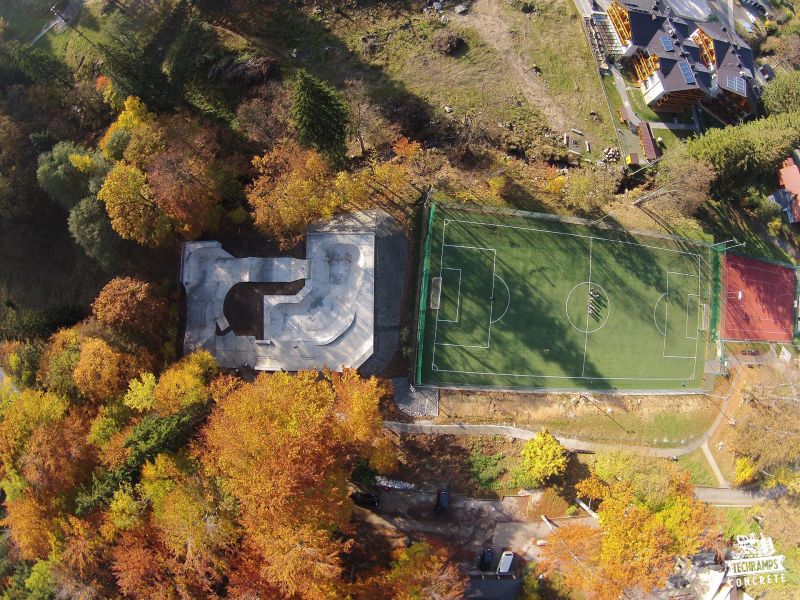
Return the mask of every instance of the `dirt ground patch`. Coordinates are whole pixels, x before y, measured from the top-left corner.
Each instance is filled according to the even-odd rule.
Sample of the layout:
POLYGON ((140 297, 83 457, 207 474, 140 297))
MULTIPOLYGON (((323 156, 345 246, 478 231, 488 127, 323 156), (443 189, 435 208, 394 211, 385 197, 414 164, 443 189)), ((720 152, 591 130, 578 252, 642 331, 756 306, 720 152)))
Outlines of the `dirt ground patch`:
POLYGON ((597 441, 660 446, 673 446, 686 444, 703 434, 711 425, 718 411, 708 398, 701 395, 662 396, 630 395, 623 396, 592 394, 592 401, 580 394, 529 394, 477 391, 442 390, 440 396, 440 410, 438 422, 492 423, 507 424, 537 429, 543 427, 563 436, 597 441))
MULTIPOLYGON (((509 488, 509 473, 518 462, 518 458, 525 442, 500 436, 469 436, 401 434, 398 441, 402 464, 398 470, 398 478, 414 483, 420 490, 435 491, 442 488, 471 497, 496 498, 505 493, 514 493, 518 490, 509 488), (487 486, 481 487, 475 473, 480 470, 476 464, 478 455, 499 458, 492 463, 497 465, 497 486, 493 489, 487 486)), ((484 468, 484 474, 488 475, 489 468, 484 468)))

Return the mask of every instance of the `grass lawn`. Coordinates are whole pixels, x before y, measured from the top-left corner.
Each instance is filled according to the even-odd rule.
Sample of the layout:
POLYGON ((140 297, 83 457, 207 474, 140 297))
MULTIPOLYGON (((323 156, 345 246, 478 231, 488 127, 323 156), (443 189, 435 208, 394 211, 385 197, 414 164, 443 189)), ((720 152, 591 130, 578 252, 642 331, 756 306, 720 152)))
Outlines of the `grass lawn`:
POLYGON ((710 468, 702 450, 699 449, 687 455, 681 456, 677 459, 680 466, 691 473, 691 480, 693 484, 703 486, 717 486, 718 482, 710 468))
POLYGON ((706 338, 702 323, 710 294, 707 249, 687 242, 631 235, 627 233, 539 219, 468 212, 439 205, 431 233, 429 313, 426 322, 421 378, 424 383, 538 389, 651 389, 688 390, 700 388, 706 338))
POLYGON ((23 5, 16 5, 12 2, 4 1, 0 3, 0 16, 5 20, 7 25, 4 34, 5 39, 12 39, 28 43, 50 22, 51 17, 46 7, 35 3, 31 6, 27 4, 23 5))
POLYGON ((735 208, 726 202, 708 201, 704 207, 704 222, 708 230, 713 233, 716 239, 723 240, 734 238, 741 242, 746 242, 743 253, 750 256, 771 258, 780 261, 792 263, 796 262, 791 256, 782 249, 768 240, 770 236, 760 231, 764 227, 752 218, 746 215, 743 210, 735 208))
MULTIPOLYGON (((628 94, 629 100, 633 109, 641 119, 648 121, 674 122, 676 114, 672 113, 657 113, 650 108, 645 102, 641 90, 632 82, 626 78, 626 85, 629 86, 628 94)), ((687 112, 676 116, 679 123, 692 123, 691 113, 687 112)))
POLYGON ((662 138, 662 142, 661 146, 663 150, 667 151, 671 149, 696 135, 696 132, 684 130, 674 130, 663 127, 653 127, 653 133, 655 138, 662 138))
POLYGON ((756 521, 752 518, 753 513, 752 508, 726 507, 724 508, 717 508, 722 517, 722 524, 721 529, 726 539, 733 539, 738 535, 761 532, 761 528, 756 521))
POLYGON ((605 100, 596 62, 591 53, 581 19, 572 0, 552 0, 537 4, 537 10, 531 15, 526 15, 501 1, 503 19, 517 31, 522 32, 518 36, 518 47, 523 56, 530 56, 532 61, 541 69, 541 77, 545 80, 553 102, 563 107, 565 113, 575 120, 574 127, 585 131, 595 147, 600 143, 616 145, 617 139, 614 130, 616 126, 616 114, 610 122, 609 110, 605 100), (596 114, 597 118, 589 118, 592 112, 596 114))
MULTIPOLYGON (((712 409, 689 413, 667 412, 645 419, 633 414, 616 412, 610 413, 613 420, 598 411, 598 415, 587 415, 571 418, 554 419, 541 423, 554 433, 601 442, 616 442, 637 445, 647 445, 659 447, 671 447, 685 444, 701 436, 710 426, 714 418, 712 409)), ((715 479, 711 485, 717 484, 715 479)))

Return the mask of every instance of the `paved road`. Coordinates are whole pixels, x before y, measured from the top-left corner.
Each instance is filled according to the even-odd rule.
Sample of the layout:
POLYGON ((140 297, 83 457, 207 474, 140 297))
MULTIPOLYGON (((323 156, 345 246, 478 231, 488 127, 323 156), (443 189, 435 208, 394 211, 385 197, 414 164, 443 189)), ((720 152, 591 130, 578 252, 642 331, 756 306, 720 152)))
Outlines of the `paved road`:
POLYGON ((714 474, 721 488, 731 488, 730 484, 724 476, 718 466, 708 446, 708 442, 704 442, 701 446, 702 451, 714 474))
POLYGON ((716 506, 733 506, 748 507, 765 501, 783 496, 786 492, 786 488, 779 486, 768 490, 754 489, 732 489, 705 487, 695 486, 695 494, 698 499, 708 504, 716 506))

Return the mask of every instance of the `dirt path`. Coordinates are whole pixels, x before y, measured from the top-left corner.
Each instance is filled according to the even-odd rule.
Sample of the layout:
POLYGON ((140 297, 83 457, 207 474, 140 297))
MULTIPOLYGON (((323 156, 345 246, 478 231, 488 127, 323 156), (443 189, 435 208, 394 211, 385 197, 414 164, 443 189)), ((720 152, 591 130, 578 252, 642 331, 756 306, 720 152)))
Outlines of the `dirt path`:
POLYGON ((565 114, 551 96, 543 79, 535 74, 523 58, 519 56, 511 30, 503 18, 501 12, 500 0, 477 0, 465 15, 453 16, 453 22, 476 30, 486 44, 494 48, 505 60, 514 76, 515 82, 531 106, 542 113, 547 119, 551 128, 555 131, 566 131, 568 121, 565 114))

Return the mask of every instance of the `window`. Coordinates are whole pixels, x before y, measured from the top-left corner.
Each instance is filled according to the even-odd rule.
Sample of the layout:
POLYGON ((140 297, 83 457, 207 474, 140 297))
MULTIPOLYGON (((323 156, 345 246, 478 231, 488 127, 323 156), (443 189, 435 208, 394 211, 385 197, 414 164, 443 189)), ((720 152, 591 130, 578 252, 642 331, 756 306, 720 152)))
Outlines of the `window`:
POLYGON ((742 77, 736 76, 732 76, 728 75, 727 78, 727 88, 741 95, 746 95, 746 86, 745 81, 742 77))
POLYGON ((696 82, 694 75, 691 68, 689 64, 686 60, 683 60, 678 63, 682 75, 684 79, 687 84, 695 84, 696 82))

